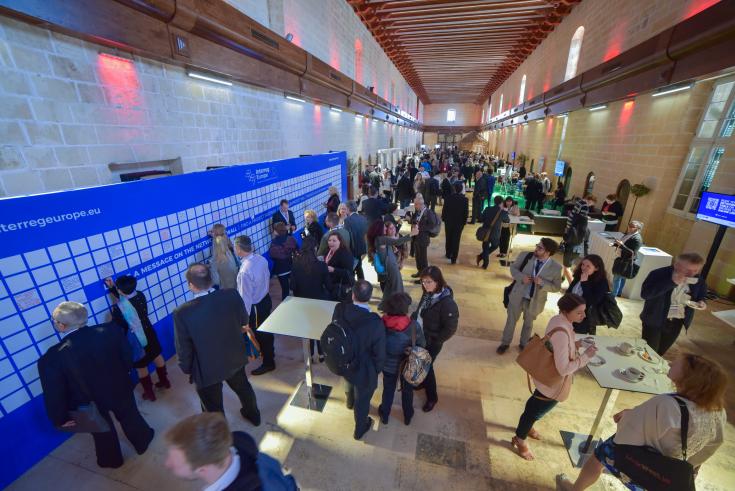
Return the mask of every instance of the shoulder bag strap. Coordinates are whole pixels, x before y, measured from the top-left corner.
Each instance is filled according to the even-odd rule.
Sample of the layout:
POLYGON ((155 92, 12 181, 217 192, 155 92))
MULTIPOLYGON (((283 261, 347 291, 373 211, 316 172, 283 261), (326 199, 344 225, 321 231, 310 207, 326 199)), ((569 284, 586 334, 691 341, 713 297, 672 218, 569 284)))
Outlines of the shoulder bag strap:
MULTIPOLYGON (((571 341, 571 337, 566 329, 562 327, 558 327, 554 328, 550 331, 544 336, 550 340, 551 336, 556 332, 563 331, 571 341)), ((572 352, 570 352, 570 358, 569 356, 570 361, 574 359, 572 356, 572 352)))
POLYGON ((687 461, 687 441, 689 421, 689 413, 688 408, 685 402, 681 399, 675 396, 672 396, 677 402, 680 408, 681 414, 681 443, 683 459, 685 461, 687 461))
POLYGON ((411 339, 412 349, 415 348, 416 344, 416 335, 417 337, 416 330, 416 321, 411 320, 411 339))

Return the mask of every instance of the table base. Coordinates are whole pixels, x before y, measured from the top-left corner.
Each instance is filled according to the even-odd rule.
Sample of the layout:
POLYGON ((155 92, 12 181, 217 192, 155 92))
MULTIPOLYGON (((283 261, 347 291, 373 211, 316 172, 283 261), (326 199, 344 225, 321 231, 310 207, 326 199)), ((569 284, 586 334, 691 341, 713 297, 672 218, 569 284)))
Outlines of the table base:
POLYGON ((330 395, 332 388, 331 386, 319 384, 313 384, 310 391, 305 381, 301 381, 290 403, 291 406, 314 411, 322 412, 330 395))
POLYGON ((593 454, 593 451, 601 440, 592 440, 592 435, 569 432, 561 429, 560 434, 571 461, 574 468, 581 468, 584 464, 593 454))

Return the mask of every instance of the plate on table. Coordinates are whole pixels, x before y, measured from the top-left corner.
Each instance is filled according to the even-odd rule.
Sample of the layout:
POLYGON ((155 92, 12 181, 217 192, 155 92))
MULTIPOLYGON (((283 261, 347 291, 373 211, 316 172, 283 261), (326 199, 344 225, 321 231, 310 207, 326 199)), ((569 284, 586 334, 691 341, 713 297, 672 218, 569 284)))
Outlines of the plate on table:
POLYGON ((638 356, 643 360, 651 364, 658 365, 661 361, 660 357, 656 354, 652 354, 645 349, 637 352, 638 356))
POLYGON ((636 383, 642 381, 645 377, 645 373, 633 367, 630 367, 625 369, 619 369, 618 372, 621 377, 626 380, 632 383, 636 383))
POLYGON ((635 352, 634 348, 633 350, 632 348, 630 352, 625 351, 621 346, 622 345, 619 345, 615 346, 615 350, 616 350, 618 354, 625 356, 632 356, 635 352))
POLYGON ((595 355, 589 360, 588 364, 596 367, 604 365, 606 361, 604 358, 599 355, 595 355))

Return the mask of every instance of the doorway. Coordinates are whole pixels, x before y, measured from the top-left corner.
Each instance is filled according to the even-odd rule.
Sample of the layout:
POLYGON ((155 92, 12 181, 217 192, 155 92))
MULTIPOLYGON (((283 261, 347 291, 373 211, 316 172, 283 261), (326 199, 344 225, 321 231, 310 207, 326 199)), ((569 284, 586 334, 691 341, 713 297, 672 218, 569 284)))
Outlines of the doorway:
POLYGON ((567 196, 569 196, 569 190, 571 182, 572 174, 572 168, 568 164, 564 172, 563 181, 564 189, 567 196))
POLYGON ((631 186, 629 181, 626 179, 624 179, 619 182, 616 192, 618 202, 620 203, 623 209, 623 217, 625 212, 630 193, 631 186))
POLYGON ((591 194, 593 191, 595 183, 596 178, 594 172, 589 172, 586 179, 584 190, 584 195, 591 194))

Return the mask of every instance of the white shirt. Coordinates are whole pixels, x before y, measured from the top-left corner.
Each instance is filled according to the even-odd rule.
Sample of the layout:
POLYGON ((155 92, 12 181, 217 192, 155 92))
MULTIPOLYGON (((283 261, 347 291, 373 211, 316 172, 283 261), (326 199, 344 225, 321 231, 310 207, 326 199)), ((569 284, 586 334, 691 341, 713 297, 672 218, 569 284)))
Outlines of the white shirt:
POLYGON ((232 458, 230 465, 225 472, 221 475, 219 479, 210 485, 205 487, 203 491, 222 491, 235 481, 239 474, 241 465, 239 455, 234 447, 230 447, 230 451, 232 458))
POLYGON ((253 253, 243 258, 237 277, 237 289, 244 301, 246 312, 249 316, 252 306, 258 303, 265 297, 269 290, 270 274, 267 260, 258 254, 253 253))
POLYGON ((194 293, 193 298, 194 299, 204 296, 214 291, 214 290, 215 289, 211 288, 205 291, 200 291, 196 293, 194 293))

